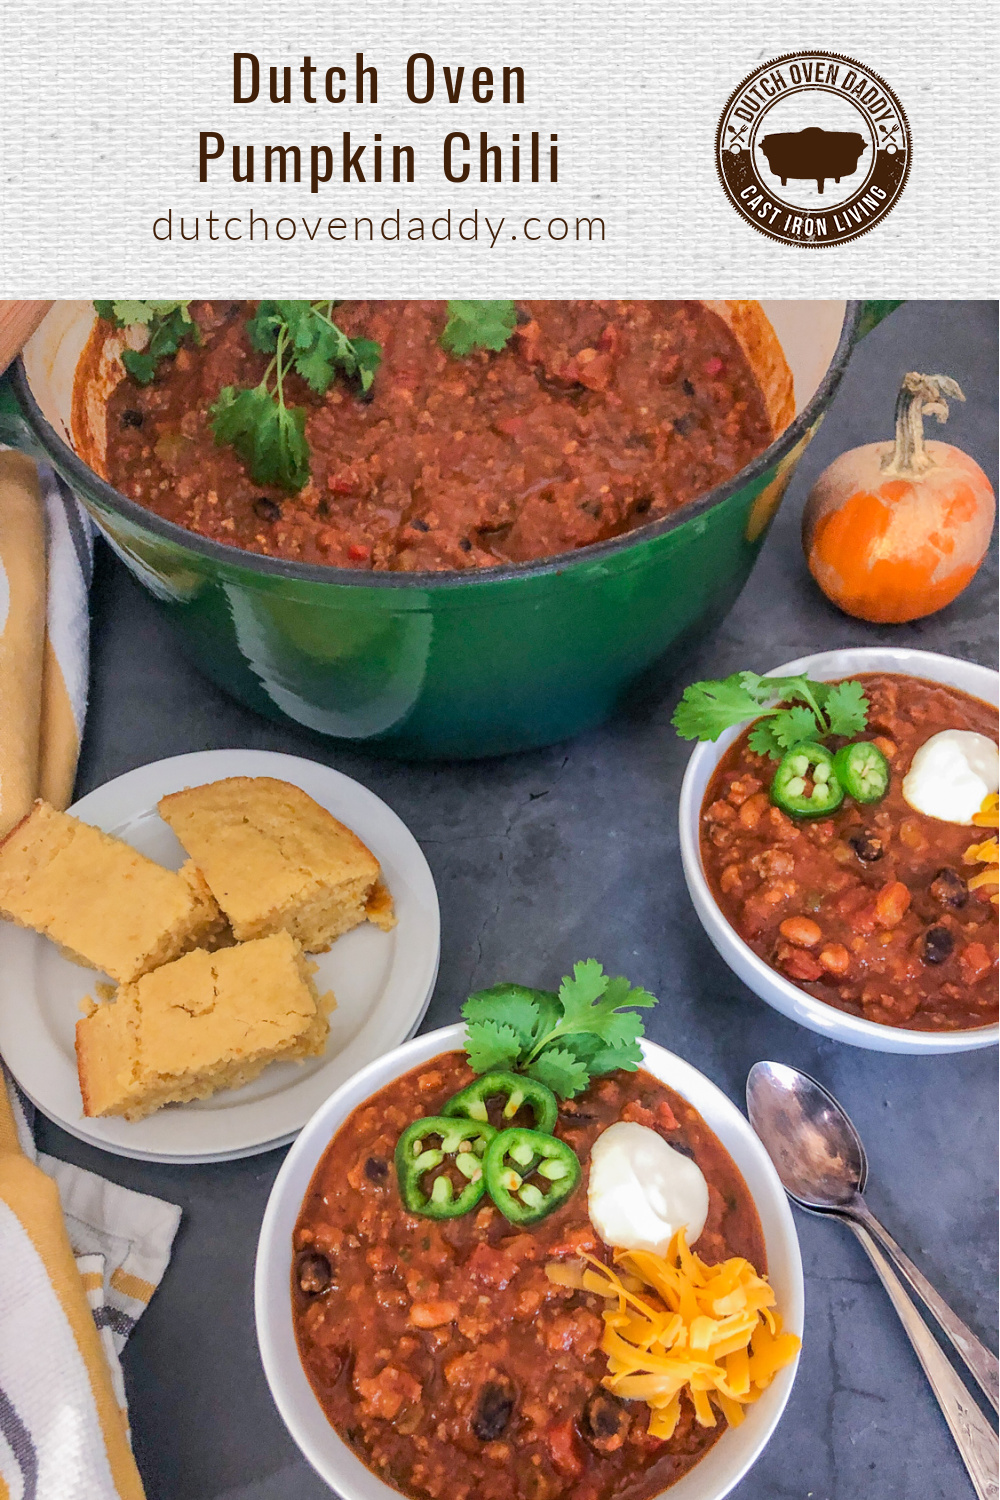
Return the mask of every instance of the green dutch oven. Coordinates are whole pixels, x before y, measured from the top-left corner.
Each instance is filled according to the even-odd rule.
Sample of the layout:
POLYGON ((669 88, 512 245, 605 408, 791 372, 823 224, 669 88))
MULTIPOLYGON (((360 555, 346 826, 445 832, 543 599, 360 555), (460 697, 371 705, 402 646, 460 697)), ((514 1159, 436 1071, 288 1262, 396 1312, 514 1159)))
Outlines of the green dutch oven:
POLYGON ((95 317, 90 303, 57 303, 0 386, 0 439, 50 463, 73 490, 113 549, 174 623, 186 653, 223 689, 263 714, 351 743, 407 758, 475 758, 543 746, 602 723, 633 689, 671 671, 687 642, 724 617, 745 583, 797 461, 837 389, 855 341, 897 304, 801 301, 762 304, 794 382, 794 415, 770 447, 738 475, 672 516, 617 538, 552 558, 481 572, 404 574, 360 572, 278 560, 209 541, 147 511, 112 488, 73 450, 71 422, 73 380, 95 317))

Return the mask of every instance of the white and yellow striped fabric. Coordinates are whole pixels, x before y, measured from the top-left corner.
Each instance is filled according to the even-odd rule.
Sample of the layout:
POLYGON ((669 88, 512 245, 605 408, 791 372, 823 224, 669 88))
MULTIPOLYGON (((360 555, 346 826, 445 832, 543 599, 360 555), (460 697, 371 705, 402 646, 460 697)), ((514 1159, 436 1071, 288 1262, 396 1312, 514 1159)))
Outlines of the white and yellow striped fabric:
POLYGON ((92 532, 78 503, 50 470, 38 470, 32 460, 12 450, 0 452, 0 838, 26 813, 39 795, 62 810, 71 799, 87 699, 89 628, 88 595, 92 566, 92 532))
MULTIPOLYGON (((130 1448, 120 1351, 165 1271, 181 1213, 174 1205, 122 1188, 90 1172, 35 1152, 31 1111, 0 1063, 0 1500, 143 1500, 143 1487, 130 1448)), ((14 451, 0 451, 0 839, 27 813, 38 795, 64 809, 72 795, 86 708, 92 535, 86 516, 55 476, 14 451)))
POLYGON ((8 1076, 0 1068, 0 1500, 143 1500, 143 1488, 129 1445, 127 1409, 119 1354, 166 1269, 180 1216, 179 1208, 110 1183, 99 1176, 35 1152, 27 1106, 8 1076))

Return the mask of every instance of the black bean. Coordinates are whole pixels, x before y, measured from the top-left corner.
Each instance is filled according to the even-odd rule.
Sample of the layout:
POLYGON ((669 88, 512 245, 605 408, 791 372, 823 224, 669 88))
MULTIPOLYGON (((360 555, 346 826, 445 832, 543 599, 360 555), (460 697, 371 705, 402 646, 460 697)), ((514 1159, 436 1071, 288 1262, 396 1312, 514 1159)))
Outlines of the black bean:
POLYGON ((516 322, 518 326, 524 326, 532 321, 531 315, 524 309, 520 307, 516 309, 516 322))
POLYGON ((497 1440, 506 1429, 514 1408, 516 1397, 513 1387, 509 1382, 490 1381, 486 1383, 481 1390, 471 1422, 472 1431, 483 1443, 497 1440))
POLYGON ((931 896, 941 905, 953 909, 959 909, 966 903, 968 896, 968 888, 965 881, 957 871, 950 867, 943 867, 937 873, 929 888, 931 896))
POLYGON ((629 1424, 629 1415, 623 1403, 605 1390, 599 1389, 592 1393, 585 1405, 580 1425, 581 1433, 590 1446, 600 1454, 610 1454, 622 1447, 628 1432, 629 1424))
POLYGON ((304 1251, 298 1260, 297 1275, 300 1290, 309 1295, 318 1295, 328 1288, 332 1279, 331 1266, 326 1256, 316 1251, 304 1251))
POLYGON ((687 378, 684 378, 682 385, 684 392, 689 398, 694 397, 695 393, 695 388, 691 381, 687 378))
POLYGON ((855 852, 858 858, 865 862, 873 862, 883 857, 884 851, 884 846, 882 841, 879 837, 863 831, 849 837, 848 842, 855 852))
POLYGON ((639 498, 635 504, 634 509, 634 514, 644 514, 648 512, 651 507, 652 501, 652 497, 648 496, 644 496, 639 498))
POLYGON ((280 519, 282 515, 281 504, 267 497, 262 496, 255 499, 252 503, 253 512, 259 519, 270 522, 274 522, 280 519))
POLYGON ((460 549, 467 552, 472 550, 472 543, 470 539, 466 537, 464 537, 459 540, 459 545, 460 549))
POLYGON ((411 524, 414 529, 421 532, 428 532, 430 528, 427 522, 418 517, 412 520, 411 524))
POLYGON ((929 927, 925 934, 924 941, 923 959, 926 964, 937 965, 945 962, 952 952, 954 947, 954 937, 948 928, 942 925, 929 927))
POLYGON ((671 1138, 669 1144, 679 1153, 691 1159, 695 1159, 695 1152, 687 1143, 682 1140, 671 1138))
POLYGON ((388 1173, 388 1165, 384 1160, 374 1157, 369 1157, 365 1163, 364 1172, 367 1179, 374 1183, 379 1183, 385 1180, 388 1173))
POLYGON ((128 408, 122 411, 120 421, 122 428, 141 428, 144 420, 144 415, 140 410, 128 408))
POLYGON ((673 430, 681 436, 686 436, 694 424, 694 418, 691 416, 682 416, 673 420, 673 430))

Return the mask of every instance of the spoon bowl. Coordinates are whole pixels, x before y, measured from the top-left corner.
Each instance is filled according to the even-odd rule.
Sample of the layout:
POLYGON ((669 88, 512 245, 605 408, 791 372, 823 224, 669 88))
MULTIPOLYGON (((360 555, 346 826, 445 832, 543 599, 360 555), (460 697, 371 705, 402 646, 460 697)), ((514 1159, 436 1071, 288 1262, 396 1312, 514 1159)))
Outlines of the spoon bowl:
POLYGON ((789 1066, 764 1060, 753 1065, 747 1080, 747 1103, 750 1122, 767 1149, 785 1189, 800 1205, 820 1211, 843 1211, 854 1206, 866 1183, 868 1159, 856 1128, 836 1099, 814 1079, 789 1066))

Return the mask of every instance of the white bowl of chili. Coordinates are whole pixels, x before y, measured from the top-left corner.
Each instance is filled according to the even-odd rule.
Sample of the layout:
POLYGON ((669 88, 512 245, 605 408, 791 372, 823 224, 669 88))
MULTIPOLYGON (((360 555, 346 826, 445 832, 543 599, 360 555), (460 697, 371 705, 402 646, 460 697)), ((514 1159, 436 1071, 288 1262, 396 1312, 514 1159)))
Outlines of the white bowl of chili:
MULTIPOLYGON (((293 1234, 313 1178, 334 1136, 362 1103, 412 1070, 462 1046, 465 1028, 455 1025, 412 1039, 359 1072, 326 1101, 303 1129, 276 1178, 262 1222, 255 1273, 256 1326, 263 1365, 273 1398, 292 1437, 317 1473, 344 1500, 390 1500, 401 1493, 366 1466, 327 1418, 300 1359, 293 1315, 293 1234)), ((785 1329, 801 1337, 804 1311, 803 1275, 797 1237, 787 1199, 768 1156, 743 1115, 716 1085, 685 1061, 653 1043, 642 1042, 645 1070, 691 1105, 734 1163, 757 1213, 767 1261, 767 1273, 785 1329)), ((748 1471, 772 1436, 788 1398, 797 1368, 797 1359, 780 1370, 737 1428, 727 1429, 688 1471, 669 1487, 670 1500, 722 1500, 748 1471)), ((577 1493, 573 1479, 558 1494, 564 1497, 577 1493)), ((664 1491, 651 1492, 648 1500, 663 1500, 664 1491)), ((510 1441, 516 1463, 517 1437, 510 1441)), ((345 1174, 353 1163, 344 1160, 345 1174)))
MULTIPOLYGON (((717 741, 698 744, 692 754, 683 780, 679 808, 679 832, 683 869, 693 904, 710 940, 735 974, 761 999, 791 1019, 821 1035, 871 1050, 920 1054, 952 1053, 995 1045, 1000 1037, 998 1023, 949 1029, 925 1029, 886 1022, 828 1004, 771 965, 737 929, 722 908, 714 887, 718 858, 710 856, 707 870, 703 838, 704 816, 720 786, 714 775, 748 726, 742 724, 726 731, 717 741)), ((888 674, 924 685, 944 685, 995 709, 1000 699, 1000 674, 979 664, 907 648, 877 647, 834 650, 803 657, 773 669, 766 676, 808 675, 815 680, 830 681, 866 674, 888 674)), ((940 823, 894 804, 891 785, 885 827, 879 830, 890 853, 904 821, 909 825, 908 838, 926 840, 925 849, 899 851, 912 873, 914 914, 928 903, 927 890, 932 866, 961 865, 958 843, 972 845, 987 838, 991 830, 940 823)), ((892 781, 898 789, 914 749, 901 738, 900 751, 892 761, 892 781)), ((923 970, 917 968, 920 937, 914 934, 910 944, 911 967, 904 977, 917 990, 923 970)), ((952 964, 926 971, 944 984, 961 985, 952 964)), ((975 727, 996 736, 995 715, 981 713, 975 727)), ((956 727, 927 718, 924 722, 926 737, 942 727, 956 727)), ((958 933, 961 923, 956 912, 942 912, 942 918, 958 933)), ((996 934, 986 948, 994 960, 990 982, 995 986, 996 934)), ((925 1008, 924 1025, 931 1026, 934 1010, 925 1008)), ((824 909, 817 898, 812 914, 820 918, 824 909)), ((852 962, 864 979, 863 958, 852 962)), ((931 698, 919 712, 934 713, 931 698)), ((784 871, 795 882, 797 867, 784 871)), ((791 901, 787 908, 790 915, 799 908, 791 901)), ((963 940, 960 933, 954 949, 956 955, 963 940)), ((866 1008, 879 1012, 877 999, 866 1008)), ((762 947, 767 938, 766 929, 757 944, 762 947)), ((860 865, 855 873, 860 881, 864 873, 860 865)))

